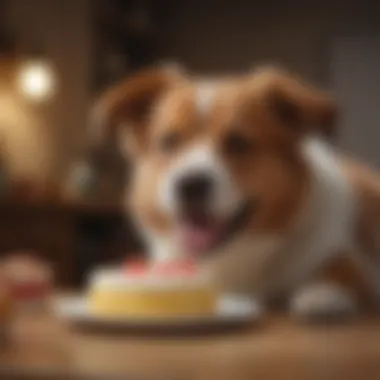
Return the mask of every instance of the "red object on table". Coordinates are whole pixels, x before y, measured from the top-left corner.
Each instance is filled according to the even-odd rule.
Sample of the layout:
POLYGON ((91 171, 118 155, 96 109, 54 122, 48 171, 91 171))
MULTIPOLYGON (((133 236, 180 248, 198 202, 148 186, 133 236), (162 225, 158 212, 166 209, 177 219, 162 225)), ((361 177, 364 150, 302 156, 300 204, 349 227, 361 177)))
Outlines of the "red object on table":
POLYGON ((141 276, 150 274, 163 276, 178 275, 189 276, 194 275, 197 271, 197 266, 195 261, 186 259, 187 260, 178 260, 159 262, 154 262, 150 263, 149 261, 139 260, 126 262, 124 267, 126 274, 131 275, 141 276))
POLYGON ((133 261, 129 261, 124 265, 125 271, 126 273, 134 275, 144 275, 147 271, 148 267, 148 263, 146 261, 142 260, 137 260, 133 261))
POLYGON ((8 279, 10 286, 12 296, 18 301, 42 299, 49 294, 52 286, 52 274, 50 269, 47 264, 43 261, 33 252, 14 252, 7 257, 2 263, 2 267, 8 279))

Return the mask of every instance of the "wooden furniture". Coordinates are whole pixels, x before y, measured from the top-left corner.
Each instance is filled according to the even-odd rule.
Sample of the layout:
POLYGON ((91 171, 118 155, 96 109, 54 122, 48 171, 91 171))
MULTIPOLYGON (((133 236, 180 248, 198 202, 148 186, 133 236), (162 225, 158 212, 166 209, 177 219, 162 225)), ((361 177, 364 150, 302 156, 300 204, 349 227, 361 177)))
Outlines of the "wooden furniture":
POLYGON ((121 231, 123 242, 113 238, 112 246, 104 247, 102 252, 96 253, 97 246, 88 255, 93 255, 93 259, 104 261, 115 259, 117 256, 136 251, 138 245, 134 231, 128 224, 128 219, 124 219, 124 211, 119 205, 105 205, 50 203, 29 203, 7 202, 0 204, 0 256, 15 250, 34 250, 40 254, 54 266, 57 285, 65 288, 79 286, 78 273, 81 253, 79 245, 80 236, 80 225, 84 219, 91 220, 108 220, 112 218, 119 218, 125 222, 125 231, 121 231))
POLYGON ((95 93, 102 90, 137 69, 153 63, 157 59, 156 22, 156 8, 160 9, 161 6, 155 5, 153 1, 130 1, 110 0, 106 1, 100 0, 94 0, 92 6, 93 34, 92 85, 95 93))
POLYGON ((32 317, 20 314, 14 322, 13 339, 8 348, 0 349, 0 377, 5 379, 12 373, 12 378, 39 379, 83 378, 88 379, 125 379, 210 380, 214 379, 225 380, 279 379, 322 380, 330 379, 359 380, 378 380, 380 376, 380 318, 365 317, 340 326, 319 326, 309 327, 298 324, 284 316, 270 317, 259 326, 252 326, 246 330, 227 334, 178 336, 174 337, 162 336, 157 337, 119 334, 113 335, 83 333, 72 329, 47 313, 32 317))

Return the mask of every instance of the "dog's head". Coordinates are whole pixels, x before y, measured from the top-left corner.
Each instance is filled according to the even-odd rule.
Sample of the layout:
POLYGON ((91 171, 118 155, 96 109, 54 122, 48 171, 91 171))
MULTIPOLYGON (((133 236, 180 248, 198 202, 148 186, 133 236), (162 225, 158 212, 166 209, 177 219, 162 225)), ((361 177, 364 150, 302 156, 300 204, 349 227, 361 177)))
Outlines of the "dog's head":
POLYGON ((335 106, 327 95, 276 69, 264 68, 245 76, 206 81, 191 78, 175 70, 158 69, 144 72, 110 89, 102 98, 97 108, 98 120, 102 122, 101 132, 116 130, 120 133, 120 142, 133 162, 135 168, 132 186, 129 190, 132 199, 131 206, 147 226, 162 234, 170 233, 180 237, 187 248, 194 252, 207 252, 237 233, 245 230, 271 232, 282 230, 288 226, 292 216, 307 192, 308 174, 300 149, 300 144, 306 135, 318 132, 325 134, 333 132, 336 111, 335 106))

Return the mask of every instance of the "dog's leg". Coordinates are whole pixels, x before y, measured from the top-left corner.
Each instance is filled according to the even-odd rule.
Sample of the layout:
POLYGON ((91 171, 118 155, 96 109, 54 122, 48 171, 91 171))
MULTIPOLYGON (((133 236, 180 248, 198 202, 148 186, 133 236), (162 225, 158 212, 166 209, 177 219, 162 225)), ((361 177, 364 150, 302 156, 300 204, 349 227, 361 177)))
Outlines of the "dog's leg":
POLYGON ((379 174, 368 166, 350 158, 342 156, 340 158, 340 165, 350 180, 356 193, 358 210, 357 217, 355 241, 356 245, 355 260, 364 272, 366 277, 371 284, 372 290, 376 297, 377 307, 380 310, 380 178, 379 174))
POLYGON ((356 310, 356 301, 354 296, 351 291, 338 283, 323 281, 315 281, 298 289, 293 295, 290 300, 290 312, 297 317, 308 320, 312 320, 341 319, 354 314, 356 310))
POLYGON ((345 250, 336 255, 335 259, 330 261, 314 274, 314 279, 298 289, 293 295, 290 302, 291 311, 298 316, 312 318, 316 318, 320 317, 331 318, 345 317, 353 314, 357 310, 364 312, 372 312, 376 306, 373 292, 373 288, 371 280, 361 264, 356 259, 358 252, 353 252, 345 250))
POLYGON ((377 170, 351 157, 342 154, 338 157, 339 165, 351 184, 356 197, 355 234, 353 234, 354 251, 352 257, 354 260, 357 268, 360 268, 371 290, 372 300, 371 311, 380 310, 380 176, 377 170))

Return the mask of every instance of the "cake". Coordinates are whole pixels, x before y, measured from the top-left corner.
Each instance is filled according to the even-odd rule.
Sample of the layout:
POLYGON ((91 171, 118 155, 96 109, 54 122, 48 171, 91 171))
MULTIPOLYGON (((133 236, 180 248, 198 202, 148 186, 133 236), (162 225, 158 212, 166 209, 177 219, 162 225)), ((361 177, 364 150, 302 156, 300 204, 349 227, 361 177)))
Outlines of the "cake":
POLYGON ((88 298, 90 309, 94 314, 106 316, 129 317, 160 317, 202 315, 209 315, 215 312, 217 293, 210 275, 204 270, 191 263, 172 263, 150 264, 139 263, 117 268, 101 268, 94 271, 90 277, 88 289, 88 298))
POLYGON ((12 296, 16 302, 29 303, 34 303, 42 301, 50 294, 52 278, 52 274, 50 269, 36 254, 25 252, 17 252, 19 253, 14 253, 2 261, 1 265, 3 270, 6 275, 9 282, 12 296))

